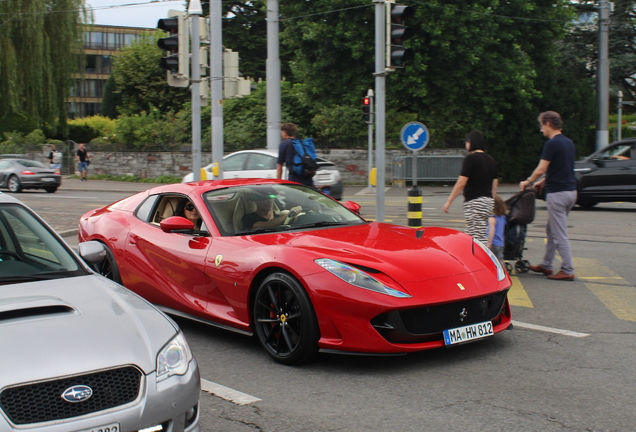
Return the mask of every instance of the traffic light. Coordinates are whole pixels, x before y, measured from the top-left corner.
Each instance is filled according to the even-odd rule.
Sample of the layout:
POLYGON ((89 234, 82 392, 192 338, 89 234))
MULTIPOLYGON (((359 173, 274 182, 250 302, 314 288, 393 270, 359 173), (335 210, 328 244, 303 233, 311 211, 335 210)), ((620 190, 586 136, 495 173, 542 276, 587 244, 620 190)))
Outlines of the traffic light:
POLYGON ((185 12, 173 11, 169 11, 169 18, 160 19, 156 27, 169 33, 170 36, 159 39, 157 45, 162 49, 171 53, 166 57, 161 58, 159 65, 162 68, 167 70, 167 78, 169 86, 182 87, 187 87, 189 84, 189 36, 187 16, 185 12))
POLYGON ((362 100, 362 110, 363 114, 362 118, 364 122, 368 123, 372 122, 371 118, 372 110, 372 102, 371 97, 367 96, 365 96, 362 100))
POLYGON ((386 67, 391 69, 404 67, 404 63, 413 59, 414 55, 412 50, 403 46, 404 41, 412 37, 414 33, 413 29, 405 25, 406 21, 414 16, 415 11, 412 7, 393 3, 393 0, 386 1, 387 8, 386 13, 387 32, 386 41, 386 67))

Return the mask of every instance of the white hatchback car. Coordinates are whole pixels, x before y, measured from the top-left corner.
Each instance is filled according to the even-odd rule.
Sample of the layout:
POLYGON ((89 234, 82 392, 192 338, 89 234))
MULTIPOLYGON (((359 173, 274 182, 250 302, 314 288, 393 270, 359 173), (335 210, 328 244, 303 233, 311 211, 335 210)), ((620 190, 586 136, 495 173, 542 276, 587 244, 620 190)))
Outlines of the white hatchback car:
MULTIPOLYGON (((148 432, 153 431, 200 432, 199 417, 200 376, 198 366, 182 333, 176 323, 145 300, 122 286, 92 271, 53 230, 28 207, 10 195, 0 193, 0 348, 0 432, 28 431, 33 432, 148 432)), ((94 241, 79 244, 80 255, 88 262, 102 262, 106 251, 102 243, 94 241)))
MULTIPOLYGON (((277 160, 278 152, 274 150, 262 149, 246 150, 236 152, 226 155, 223 159, 223 177, 226 179, 239 178, 276 178, 277 160)), ((335 199, 341 200, 343 192, 342 176, 335 164, 323 158, 317 157, 318 170, 314 178, 314 186, 335 199)), ((206 180, 215 179, 212 170, 212 163, 202 168, 206 171, 206 180)), ((183 183, 193 181, 193 174, 189 173, 182 180, 183 183)), ((284 168, 283 174, 283 178, 287 178, 286 168, 284 168)))

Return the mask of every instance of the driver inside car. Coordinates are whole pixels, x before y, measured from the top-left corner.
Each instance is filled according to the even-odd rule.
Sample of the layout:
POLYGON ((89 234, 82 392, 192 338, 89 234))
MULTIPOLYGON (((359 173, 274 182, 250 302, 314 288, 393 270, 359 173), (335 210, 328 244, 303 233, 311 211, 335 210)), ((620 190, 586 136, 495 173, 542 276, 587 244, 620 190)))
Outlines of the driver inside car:
POLYGON ((291 220, 287 223, 294 223, 298 215, 302 210, 302 206, 296 206, 288 210, 283 210, 279 212, 274 210, 274 199, 276 195, 271 193, 267 195, 257 192, 252 192, 248 194, 248 199, 255 202, 256 206, 256 211, 246 214, 242 219, 242 226, 244 230, 256 229, 266 227, 273 227, 281 225, 288 219, 291 220))

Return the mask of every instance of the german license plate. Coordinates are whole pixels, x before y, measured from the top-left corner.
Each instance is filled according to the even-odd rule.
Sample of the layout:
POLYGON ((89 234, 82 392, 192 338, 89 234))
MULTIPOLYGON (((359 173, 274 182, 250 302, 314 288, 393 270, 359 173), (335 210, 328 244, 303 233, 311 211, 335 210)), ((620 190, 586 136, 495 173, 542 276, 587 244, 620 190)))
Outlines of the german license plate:
POLYGON ((97 427, 89 429, 82 430, 76 432, 121 432, 119 423, 113 423, 106 425, 97 427))
POLYGON ((52 182, 56 180, 53 178, 42 178, 41 180, 45 182, 52 182))
POLYGON ((494 335, 492 322, 485 322, 443 331, 445 345, 449 345, 467 342, 494 335))

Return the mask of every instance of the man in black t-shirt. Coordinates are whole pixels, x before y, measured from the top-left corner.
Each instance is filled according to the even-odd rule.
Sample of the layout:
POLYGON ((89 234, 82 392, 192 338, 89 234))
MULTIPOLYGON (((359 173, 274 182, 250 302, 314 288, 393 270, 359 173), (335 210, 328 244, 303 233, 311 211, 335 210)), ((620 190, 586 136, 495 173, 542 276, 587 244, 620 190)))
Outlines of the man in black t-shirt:
POLYGON ((541 132, 549 139, 544 145, 540 162, 531 175, 525 180, 520 183, 521 191, 535 182, 534 186, 538 191, 542 186, 545 190, 548 214, 547 233, 548 238, 545 255, 541 264, 529 267, 532 271, 546 274, 551 279, 573 281, 574 275, 570 246, 567 231, 567 216, 576 202, 577 197, 576 184, 574 175, 575 151, 573 142, 561 133, 563 123, 560 115, 552 110, 540 114, 538 118, 541 132), (562 262, 559 272, 553 275, 552 262, 558 249, 562 262), (537 182, 544 173, 546 177, 537 182))
POLYGON ((78 149, 76 153, 76 157, 78 164, 78 169, 80 176, 80 181, 87 181, 88 165, 88 155, 83 143, 80 143, 78 149))

